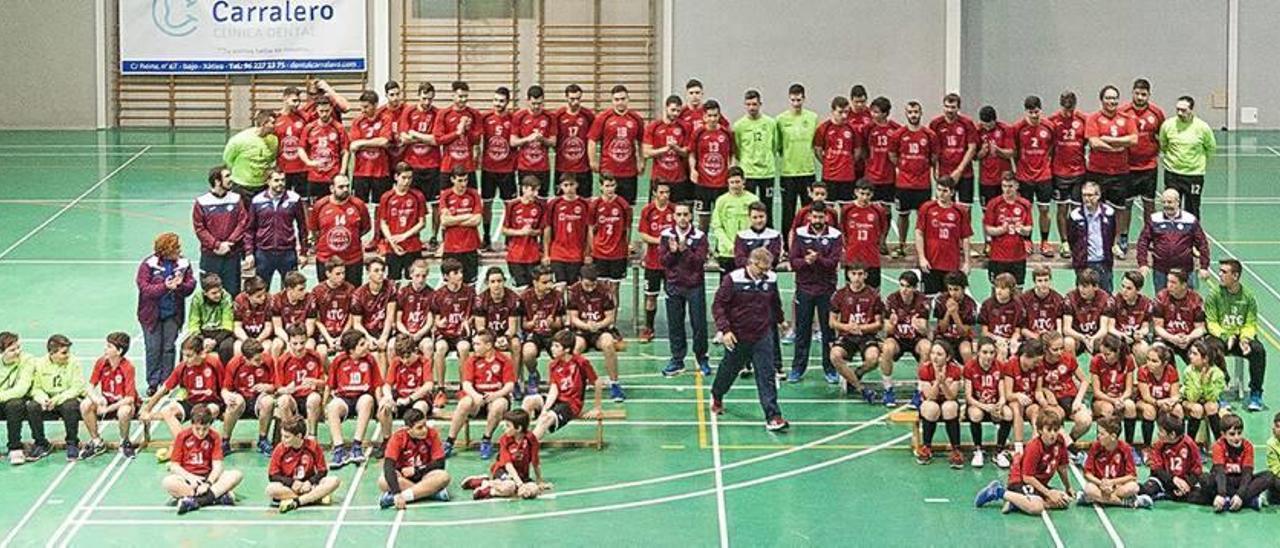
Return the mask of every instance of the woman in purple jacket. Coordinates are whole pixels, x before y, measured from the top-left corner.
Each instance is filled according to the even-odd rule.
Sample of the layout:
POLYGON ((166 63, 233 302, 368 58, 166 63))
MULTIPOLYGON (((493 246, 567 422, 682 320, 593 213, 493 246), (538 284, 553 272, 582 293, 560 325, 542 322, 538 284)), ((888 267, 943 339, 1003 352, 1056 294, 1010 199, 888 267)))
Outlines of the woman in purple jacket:
POLYGON ((154 253, 142 261, 135 276, 139 293, 137 315, 143 330, 146 361, 147 397, 153 395, 158 387, 171 373, 175 364, 175 344, 184 322, 185 299, 193 293, 195 286, 194 272, 189 261, 181 255, 181 244, 177 233, 167 232, 158 235, 153 242, 154 253))

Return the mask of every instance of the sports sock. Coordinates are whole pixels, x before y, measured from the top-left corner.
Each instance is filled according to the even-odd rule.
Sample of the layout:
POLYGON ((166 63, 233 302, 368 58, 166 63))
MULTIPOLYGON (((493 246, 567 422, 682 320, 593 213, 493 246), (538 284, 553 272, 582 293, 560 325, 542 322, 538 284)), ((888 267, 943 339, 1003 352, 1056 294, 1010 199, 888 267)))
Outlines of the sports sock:
POLYGON ((1151 443, 1155 425, 1154 421, 1143 420, 1141 427, 1144 445, 1149 446, 1151 445, 1151 443))
POLYGON ((1040 232, 1040 236, 1041 242, 1048 242, 1049 240, 1049 231, 1043 230, 1041 231, 1040 232))
POLYGON ((648 329, 653 330, 657 311, 655 306, 655 309, 645 309, 645 325, 648 329))
POLYGON ((1132 445, 1133 443, 1135 433, 1136 419, 1125 418, 1123 421, 1123 425, 1124 435, 1126 443, 1132 445))
POLYGON ((1220 416, 1217 414, 1212 414, 1208 416, 1208 421, 1214 442, 1221 436, 1221 429, 1220 416))
POLYGON ((456 437, 455 437, 449 436, 451 437, 447 437, 446 442, 450 444, 452 444, 456 443, 456 437))
POLYGON ((937 425, 937 421, 931 421, 926 419, 922 419, 923 443, 926 447, 931 447, 936 431, 937 425))
POLYGON ((981 449, 983 442, 983 426, 982 422, 969 421, 969 427, 972 441, 975 447, 976 448, 981 449))
POLYGON ((891 374, 882 373, 881 375, 882 379, 881 380, 883 389, 887 391, 893 389, 893 380, 891 374))
MULTIPOLYGON (((1198 418, 1186 417, 1186 426, 1185 435, 1191 436, 1194 439, 1198 434, 1201 424, 1202 419, 1198 418)), ((1213 429, 1211 424, 1211 430, 1213 429)))
POLYGON ((958 448, 960 444, 960 429, 959 418, 954 418, 946 421, 946 431, 948 439, 952 448, 958 448))
POLYGON ((1007 442, 1011 432, 1012 426, 1012 421, 1003 421, 999 423, 997 433, 997 446, 1003 448, 1007 446, 1007 442))

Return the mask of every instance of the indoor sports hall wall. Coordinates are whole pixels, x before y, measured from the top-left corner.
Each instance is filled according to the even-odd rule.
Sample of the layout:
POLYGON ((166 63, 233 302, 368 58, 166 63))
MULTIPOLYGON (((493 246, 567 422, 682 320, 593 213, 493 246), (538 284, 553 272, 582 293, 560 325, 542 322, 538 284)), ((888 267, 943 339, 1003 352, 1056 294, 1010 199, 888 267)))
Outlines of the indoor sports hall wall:
POLYGON ((5 105, 0 108, 0 128, 66 127, 89 128, 94 127, 97 95, 95 91, 94 36, 94 1, 50 0, 7 0, 0 3, 0 97, 5 105))

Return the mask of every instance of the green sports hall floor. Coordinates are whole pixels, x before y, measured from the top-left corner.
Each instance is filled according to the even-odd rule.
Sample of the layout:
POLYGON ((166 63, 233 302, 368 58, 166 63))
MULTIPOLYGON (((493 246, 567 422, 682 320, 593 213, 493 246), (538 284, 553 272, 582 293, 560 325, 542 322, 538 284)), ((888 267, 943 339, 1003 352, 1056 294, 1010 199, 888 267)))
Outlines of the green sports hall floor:
MULTIPOLYGON (((1073 509, 1041 519, 972 508, 972 494, 989 480, 1005 476, 993 467, 952 471, 941 460, 928 468, 915 465, 907 450, 909 430, 884 423, 889 409, 845 400, 817 374, 781 389, 781 404, 793 427, 785 434, 764 432, 753 384, 741 381, 728 398, 726 415, 714 424, 705 411, 708 384, 688 374, 667 380, 657 374, 667 352, 665 338, 648 345, 632 344, 620 362, 628 394, 626 422, 606 424, 607 449, 548 449, 543 456, 545 475, 556 484, 554 494, 537 501, 473 503, 455 486, 455 503, 420 503, 404 513, 377 510, 376 471, 350 466, 336 473, 344 480, 334 505, 278 516, 264 501, 265 458, 243 451, 229 456, 228 466, 246 471, 238 508, 213 508, 177 519, 158 487, 165 470, 148 451, 129 463, 111 455, 69 465, 59 455, 21 467, 0 466, 0 546, 210 544, 219 541, 317 546, 430 543, 652 546, 882 544, 886 545, 1161 546, 1199 537, 1217 545, 1273 545, 1277 530, 1276 510, 1220 517, 1203 508, 1166 504, 1149 511, 1073 509)), ((223 132, 96 132, 0 131, 0 329, 19 331, 28 350, 39 353, 48 334, 63 333, 74 339, 73 352, 88 368, 110 330, 137 332, 133 275, 157 231, 182 233, 189 257, 197 254, 190 227, 191 199, 205 190, 205 170, 219 162, 223 132)), ((1280 133, 1243 133, 1220 137, 1223 146, 1211 163, 1204 214, 1216 257, 1237 256, 1246 262, 1246 282, 1257 294, 1272 356, 1279 355, 1280 294, 1272 284, 1280 272, 1280 239, 1271 223, 1280 204, 1273 177, 1280 168, 1280 133)), ((449 471, 458 479, 487 469, 474 452, 464 452, 449 462, 449 471)), ((1262 447, 1268 431, 1269 412, 1245 416, 1249 438, 1262 447)), ((556 436, 589 437, 591 428, 577 423, 556 436)), ((985 276, 975 276, 974 295, 987 295, 985 276)), ((624 296, 623 326, 631 325, 631 299, 624 296)), ((1269 394, 1280 394, 1280 375, 1270 375, 1269 394)), ((141 368, 142 345, 139 337, 130 355, 141 368)), ((252 424, 239 426, 239 438, 252 437, 252 424)), ((914 367, 901 367, 897 377, 907 379, 914 367)), ((1055 282, 1063 290, 1071 279, 1063 274, 1055 282)))

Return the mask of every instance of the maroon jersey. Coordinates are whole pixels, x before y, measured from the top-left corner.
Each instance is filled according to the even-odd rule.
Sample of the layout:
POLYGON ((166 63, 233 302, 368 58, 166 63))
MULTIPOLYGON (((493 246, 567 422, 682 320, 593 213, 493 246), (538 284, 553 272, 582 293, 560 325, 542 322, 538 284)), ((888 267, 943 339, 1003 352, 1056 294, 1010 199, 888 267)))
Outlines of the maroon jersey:
POLYGON ((877 186, 893 185, 896 180, 896 169, 889 156, 894 136, 902 126, 890 119, 883 125, 872 123, 867 125, 864 130, 863 141, 867 151, 865 174, 867 179, 877 186))
POLYGON ((875 322, 879 322, 883 319, 884 305, 880 298, 877 290, 865 285, 861 290, 855 291, 849 286, 845 286, 835 292, 830 303, 831 311, 836 313, 842 323, 851 323, 859 325, 875 322))
POLYGON ((911 129, 904 127, 893 136, 890 146, 892 151, 897 155, 896 176, 895 187, 901 189, 928 190, 931 184, 933 160, 938 144, 937 138, 933 132, 927 128, 911 129))
MULTIPOLYGON (((645 130, 645 141, 653 150, 672 145, 682 148, 687 149, 691 131, 688 127, 679 121, 667 122, 663 120, 653 120, 645 130)), ((651 178, 653 182, 683 183, 689 179, 687 171, 688 164, 682 156, 674 150, 669 150, 654 157, 651 172, 651 178)))
POLYGON ((390 364, 385 382, 391 389, 395 398, 407 398, 432 379, 433 373, 432 360, 422 357, 412 361, 407 361, 396 357, 390 364))
POLYGON ((1048 118, 1055 130, 1052 152, 1052 174, 1057 177, 1078 177, 1084 175, 1086 171, 1085 149, 1087 142, 1085 135, 1086 116, 1075 110, 1069 116, 1062 111, 1058 111, 1048 118))
POLYGON ((688 127, 691 131, 695 131, 703 127, 706 109, 704 105, 695 106, 691 104, 686 104, 681 110, 677 118, 678 121, 688 127))
MULTIPOLYGON (((1032 206, 1028 200, 1019 196, 1011 202, 1002 197, 997 197, 989 202, 984 212, 983 221, 984 226, 996 228, 1012 225, 1023 226, 1031 226, 1032 222, 1031 213, 1032 206)), ((1024 237, 1016 232, 1007 233, 990 237, 990 260, 1004 262, 1025 262, 1028 256, 1024 243, 1024 237)))
MULTIPOLYGON (((438 210, 455 215, 465 215, 482 213, 482 204, 481 194, 473 188, 468 188, 460 195, 451 188, 441 190, 438 201, 438 210)), ((478 250, 480 245, 480 236, 478 226, 454 225, 443 227, 443 249, 445 253, 465 253, 478 250)))
POLYGON ((855 151, 861 148, 862 144, 859 136, 852 125, 847 121, 838 124, 829 119, 819 123, 813 138, 813 146, 821 151, 822 178, 826 181, 852 183, 855 177, 854 162, 855 151))
POLYGON ((1015 178, 1022 183, 1043 183, 1051 180, 1050 152, 1053 146, 1054 128, 1047 120, 1042 120, 1036 124, 1031 124, 1024 118, 1013 126, 1016 164, 1015 178))
POLYGON ((481 170, 498 173, 510 173, 514 171, 515 165, 515 155, 511 149, 510 142, 512 131, 512 117, 510 113, 491 111, 482 115, 483 137, 483 152, 481 160, 481 170))
POLYGON ((1176 298, 1166 289, 1161 289, 1157 295, 1154 306, 1154 317, 1162 319, 1164 330, 1172 334, 1190 334, 1195 328, 1195 324, 1205 322, 1204 303, 1199 294, 1189 288, 1183 298, 1176 298))
MULTIPOLYGON (((406 193, 400 194, 394 191, 385 192, 380 200, 376 215, 379 225, 377 233, 381 234, 381 225, 385 223, 393 235, 403 234, 425 219, 427 208, 425 198, 416 188, 410 188, 406 193)), ((400 248, 408 255, 422 251, 423 245, 417 230, 399 243, 400 248)))
POLYGON ((355 287, 343 280, 337 288, 330 287, 327 282, 317 285, 312 291, 311 295, 316 318, 329 334, 336 337, 347 328, 355 287))
POLYGON ((472 308, 472 313, 474 317, 484 318, 486 329, 496 335, 507 334, 511 318, 519 314, 520 299, 518 294, 509 288, 503 287, 501 296, 495 300, 490 291, 486 290, 478 294, 472 308))
POLYGON ((1101 319, 1111 307, 1111 297, 1100 288, 1094 290, 1094 298, 1085 300, 1078 289, 1073 289, 1068 292, 1065 298, 1065 304, 1064 315, 1073 317, 1073 328, 1079 333, 1086 335, 1096 334, 1101 325, 1101 319))
POLYGON ((257 393, 252 389, 256 384, 275 384, 276 378, 274 360, 268 355, 262 355, 258 364, 252 364, 242 355, 233 358, 226 367, 222 383, 222 388, 240 395, 250 401, 257 393))
POLYGON ((616 309, 616 304, 612 295, 612 290, 609 284, 598 281, 591 290, 587 290, 581 281, 567 288, 567 309, 571 311, 577 311, 581 320, 589 322, 595 322, 604 320, 607 313, 616 309))
POLYGON ((356 289, 352 297, 351 310, 352 314, 361 316, 361 324, 368 333, 376 337, 380 334, 385 325, 388 318, 387 309, 396 296, 397 290, 393 281, 387 280, 382 285, 381 290, 375 293, 370 282, 356 289))
POLYGON ((878 244, 881 235, 887 232, 889 224, 889 216, 882 205, 873 203, 863 207, 854 202, 844 207, 840 217, 845 246, 843 256, 843 263, 860 263, 872 268, 881 266, 878 244))
POLYGON ((1011 298, 1006 302, 1002 303, 993 295, 982 304, 978 317, 978 322, 987 327, 992 334, 999 337, 1010 338, 1019 332, 1019 328, 1025 323, 1025 312, 1019 299, 1011 298))
POLYGON ((325 381, 326 375, 322 359, 314 350, 304 349, 302 355, 295 355, 291 352, 286 352, 275 359, 275 384, 281 388, 294 384, 296 388, 292 395, 304 398, 312 393, 313 389, 308 385, 303 384, 304 380, 311 379, 325 381))
MULTIPOLYGON (((523 139, 537 132, 541 134, 543 138, 555 139, 558 124, 551 113, 544 111, 536 113, 529 110, 521 110, 515 114, 512 120, 512 131, 517 138, 523 139)), ((550 171, 549 153, 546 146, 539 139, 534 139, 521 145, 516 155, 516 169, 521 172, 545 172, 550 171)))
POLYGON ((307 120, 300 112, 289 113, 277 113, 274 128, 274 133, 278 141, 278 149, 276 167, 285 173, 289 174, 306 172, 307 167, 302 162, 298 152, 303 144, 302 136, 306 126, 307 120))
POLYGON ((1021 296, 1025 320, 1024 327, 1038 334, 1050 331, 1056 331, 1065 311, 1065 301, 1061 294, 1052 289, 1043 297, 1039 296, 1033 288, 1024 292, 1021 296))
POLYGON ((589 213, 590 205, 588 201, 580 197, 569 199, 561 196, 552 199, 547 206, 547 225, 551 230, 549 248, 549 257, 551 261, 581 263, 584 258, 588 235, 589 213))
POLYGON ((530 286, 521 297, 521 315, 525 321, 533 322, 534 326, 532 330, 525 330, 534 334, 548 336, 552 334, 553 329, 552 324, 555 319, 563 317, 565 312, 564 300, 560 291, 553 289, 549 290, 545 295, 539 296, 535 288, 530 286))
POLYGON ((451 107, 436 113, 432 133, 442 151, 440 169, 441 173, 451 173, 455 166, 461 166, 466 172, 474 172, 476 168, 474 149, 483 137, 483 126, 480 113, 469 107, 461 109, 451 107), (461 135, 457 133, 462 119, 469 119, 468 125, 461 135))
POLYGON ((318 119, 305 126, 302 136, 302 147, 311 161, 320 163, 307 169, 307 180, 311 182, 328 183, 342 170, 342 156, 349 146, 348 136, 340 122, 332 119, 327 123, 322 122, 318 119))
POLYGON ((984 404, 996 404, 1000 398, 1000 388, 1003 376, 999 363, 993 363, 990 368, 984 369, 975 358, 968 361, 963 370, 964 378, 970 383, 971 395, 975 400, 984 404))
POLYGON ((396 296, 397 312, 401 324, 412 333, 416 333, 424 327, 430 315, 430 310, 432 299, 433 289, 425 283, 421 289, 416 289, 411 282, 400 288, 396 296))
POLYGON ((546 221, 546 207, 544 201, 536 198, 532 201, 527 203, 522 200, 506 201, 503 222, 504 228, 515 229, 532 229, 535 234, 524 236, 506 236, 507 250, 506 258, 509 263, 520 264, 532 264, 540 261, 542 253, 541 237, 546 221))
POLYGON ((1025 447, 1023 452, 1014 456, 1013 463, 1010 469, 1009 484, 1018 484, 1023 483, 1025 477, 1033 477, 1046 486, 1060 467, 1067 465, 1069 457, 1066 438, 1061 434, 1051 446, 1046 446, 1038 434, 1025 447))
POLYGON ((979 138, 981 143, 989 146, 989 153, 980 159, 980 184, 984 186, 999 186, 1002 179, 1003 173, 1012 169, 1011 160, 997 155, 995 149, 1009 150, 1014 148, 1012 127, 1005 123, 997 121, 990 129, 979 128, 979 138))
POLYGON ((597 374, 588 360, 580 354, 573 354, 557 360, 552 360, 549 366, 550 384, 557 386, 557 401, 563 401, 568 405, 574 417, 579 415, 584 404, 586 389, 597 382, 597 374))
MULTIPOLYGON (((945 329, 939 328, 936 335, 949 339, 971 338, 972 326, 977 319, 978 306, 975 300, 967 295, 963 295, 960 301, 958 311, 961 321, 960 323, 951 323, 945 329)), ((951 298, 945 293, 941 293, 935 297, 933 305, 933 318, 940 320, 947 315, 946 302, 951 298)))
POLYGON ((1002 375, 1012 381, 1012 388, 1014 392, 1031 396, 1035 390, 1040 379, 1043 375, 1043 370, 1038 360, 1035 366, 1029 370, 1023 368, 1019 357, 1014 356, 1001 366, 1002 375))
POLYGON ((910 300, 904 299, 900 291, 895 291, 885 299, 885 313, 888 319, 896 317, 896 322, 891 326, 888 336, 901 340, 915 339, 925 335, 917 330, 913 322, 918 318, 928 319, 928 305, 925 296, 918 292, 913 292, 910 300))
POLYGON ((496 477, 504 473, 508 464, 512 466, 521 480, 525 482, 532 481, 529 471, 531 467, 540 466, 539 455, 540 442, 532 432, 526 432, 520 436, 516 436, 514 432, 507 432, 497 442, 499 452, 498 457, 490 469, 490 475, 496 477))
POLYGON ((1041 368, 1043 375, 1043 388, 1050 390, 1056 399, 1073 398, 1078 394, 1079 388, 1076 382, 1076 372, 1079 367, 1074 356, 1067 354, 1060 355, 1057 363, 1049 363, 1046 359, 1050 356, 1047 354, 1042 361, 1041 368))
POLYGON ((1156 372, 1149 367, 1145 366, 1138 370, 1137 379, 1138 383, 1147 385, 1151 397, 1158 400, 1170 397, 1173 393, 1174 386, 1179 383, 1179 375, 1175 367, 1171 365, 1165 365, 1159 373, 1156 372))
MULTIPOLYGON (((429 106, 424 109, 416 105, 410 108, 405 108, 397 127, 402 131, 411 131, 422 134, 428 135, 432 134, 432 128, 439 110, 434 106, 429 106)), ((431 169, 439 169, 441 161, 440 146, 416 142, 405 147, 403 154, 404 161, 416 170, 431 169)))
MULTIPOLYGON (((674 215, 674 208, 670 203, 664 208, 659 208, 654 201, 645 204, 641 211, 639 225, 640 233, 656 238, 660 238, 663 231, 675 226, 674 215)), ((646 244, 645 251, 642 263, 645 269, 658 270, 662 269, 658 256, 658 244, 646 244)))
MULTIPOLYGON (((948 175, 959 167, 970 145, 977 146, 979 133, 972 119, 960 113, 953 122, 941 115, 933 119, 929 124, 929 129, 935 134, 937 141, 938 166, 940 173, 948 175)), ((972 161, 963 166, 961 177, 973 177, 972 161)))
POLYGON ((918 213, 919 224, 923 226, 924 254, 932 270, 949 271, 960 271, 962 244, 973 234, 968 209, 956 203, 945 207, 935 200, 931 200, 922 205, 918 213))
POLYGON ((1160 438, 1152 444, 1148 466, 1152 473, 1162 470, 1169 472, 1172 476, 1184 479, 1194 484, 1203 472, 1203 467, 1199 448, 1191 437, 1185 435, 1171 444, 1160 438))
POLYGON ((690 140, 690 154, 694 156, 698 178, 697 185, 702 187, 719 189, 727 187, 729 165, 733 155, 733 137, 727 122, 721 122, 716 128, 704 127, 694 131, 690 140))
POLYGON ((421 439, 410 436, 408 428, 403 428, 393 433, 387 442, 385 452, 385 458, 395 463, 396 469, 412 468, 417 473, 437 461, 442 461, 445 457, 444 449, 437 431, 429 426, 427 435, 421 439))
POLYGON ((1101 442, 1096 441, 1091 444, 1086 461, 1085 472, 1099 479, 1113 479, 1128 476, 1136 476, 1135 464, 1133 460, 1133 449, 1122 440, 1117 440, 1116 445, 1113 450, 1108 451, 1101 442))
POLYGON ((1114 363, 1108 363, 1101 354, 1096 354, 1091 358, 1089 366, 1090 373, 1098 380, 1098 388, 1107 395, 1113 398, 1118 398, 1123 394, 1127 383, 1135 368, 1135 364, 1132 355, 1125 355, 1114 363))
POLYGON ((375 389, 383 384, 380 368, 372 354, 366 354, 361 358, 356 358, 344 352, 337 355, 331 363, 328 378, 328 385, 332 393, 343 398, 353 399, 365 394, 374 394, 375 389))
POLYGON ((178 463, 184 470, 197 476, 206 477, 211 471, 213 462, 223 460, 221 437, 216 431, 210 429, 203 438, 195 435, 192 428, 188 427, 178 433, 173 441, 170 458, 172 462, 178 463))
POLYGON ((613 199, 609 200, 602 196, 591 199, 588 215, 588 224, 594 228, 594 237, 591 245, 593 258, 607 260, 618 260, 627 258, 629 250, 629 232, 632 221, 632 208, 622 196, 615 195, 613 199))
POLYGON ((223 370, 222 365, 216 357, 211 355, 206 357, 199 363, 193 365, 184 361, 180 361, 164 383, 165 388, 171 391, 180 386, 188 392, 185 401, 191 403, 221 403, 220 389, 223 376, 223 370))
POLYGON ((463 284, 457 291, 451 290, 447 285, 443 285, 432 293, 430 308, 436 319, 434 329, 435 337, 456 338, 464 336, 468 332, 467 327, 473 315, 471 310, 475 300, 475 292, 472 286, 463 284))
POLYGON ((1151 321, 1154 311, 1154 305, 1151 299, 1139 294, 1133 303, 1126 302, 1122 296, 1118 294, 1111 299, 1113 304, 1109 316, 1115 320, 1115 325, 1117 330, 1127 335, 1132 336, 1142 327, 1147 325, 1151 321))
POLYGON ((387 149, 387 157, 389 170, 404 159, 404 147, 400 140, 400 134, 406 130, 401 124, 404 114, 412 108, 409 104, 401 102, 399 106, 394 108, 388 103, 376 109, 376 115, 383 118, 390 129, 389 143, 387 149))
POLYGON ((261 304, 256 305, 252 303, 249 294, 241 292, 233 301, 233 308, 234 320, 240 323, 246 334, 251 338, 255 338, 262 334, 271 320, 270 298, 265 299, 261 304))
POLYGON ((570 112, 566 105, 554 114, 557 124, 557 136, 555 162, 555 172, 560 173, 582 173, 590 171, 589 159, 587 155, 587 137, 596 117, 592 111, 584 107, 575 112, 570 112))
MULTIPOLYGON (((934 383, 941 382, 963 382, 963 370, 960 365, 954 362, 949 362, 940 370, 931 363, 925 363, 920 365, 917 369, 917 379, 922 382, 934 383)), ((945 397, 940 389, 935 401, 945 401, 945 397)))
POLYGON ((515 383, 515 365, 506 353, 496 352, 490 359, 478 354, 471 354, 461 367, 461 382, 471 382, 473 388, 481 394, 485 394, 499 391, 506 383, 515 383))
MULTIPOLYGON (((354 177, 385 178, 389 175, 387 147, 376 147, 371 146, 361 148, 354 153, 354 167, 352 173, 354 177)), ((367 117, 362 113, 353 120, 349 136, 351 141, 381 138, 392 139, 392 133, 390 125, 384 117, 376 115, 372 117, 367 117)))
MULTIPOLYGON (((1213 445, 1211 452, 1212 464, 1216 466, 1222 466, 1226 475, 1240 475, 1246 467, 1252 469, 1254 465, 1254 447, 1248 439, 1242 439, 1241 446, 1233 446, 1227 442, 1225 438, 1218 438, 1213 445)), ((1243 480, 1250 480, 1246 476, 1243 480)))
POLYGON ((592 124, 588 137, 589 141, 600 143, 599 169, 601 173, 621 177, 635 177, 638 173, 637 159, 638 151, 636 147, 641 143, 643 136, 644 122, 639 113, 630 110, 620 113, 610 109, 596 117, 592 124))

